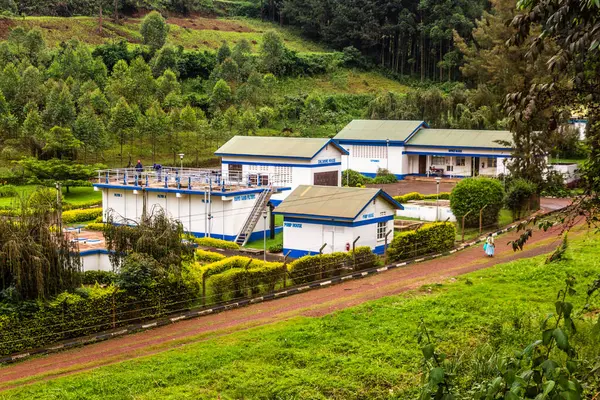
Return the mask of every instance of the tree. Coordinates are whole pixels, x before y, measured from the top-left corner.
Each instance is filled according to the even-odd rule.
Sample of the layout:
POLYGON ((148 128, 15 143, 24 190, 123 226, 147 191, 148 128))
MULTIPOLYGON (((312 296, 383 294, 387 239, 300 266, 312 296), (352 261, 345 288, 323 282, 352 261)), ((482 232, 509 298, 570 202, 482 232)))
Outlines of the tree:
POLYGON ((258 128, 258 120, 255 113, 250 110, 246 110, 242 115, 240 119, 240 123, 241 131, 243 135, 250 135, 255 134, 258 128))
POLYGON ((76 151, 80 148, 82 144, 73 134, 70 128, 63 128, 55 125, 45 136, 46 143, 43 149, 45 153, 49 154, 60 159, 66 158, 72 160, 76 158, 76 151))
POLYGON ((165 20, 160 13, 153 11, 144 17, 140 28, 140 32, 143 38, 143 43, 149 46, 153 52, 157 51, 164 46, 168 34, 169 28, 165 20))
MULTIPOLYGON (((146 133, 150 138, 152 149, 152 161, 155 162, 156 150, 158 143, 166 139, 170 126, 168 117, 158 102, 154 102, 146 112, 141 122, 142 127, 142 131, 146 133)), ((166 142, 167 147, 171 147, 173 143, 166 142)))
POLYGON ((150 63, 154 76, 158 77, 163 74, 166 70, 177 71, 177 65, 183 49, 181 47, 178 49, 172 46, 165 46, 158 51, 150 63))
POLYGON ((69 160, 49 159, 51 160, 39 160, 29 156, 18 163, 27 171, 37 178, 42 184, 53 185, 59 181, 66 189, 68 194, 70 186, 89 186, 89 180, 97 175, 97 171, 107 167, 101 164, 96 164, 86 165, 74 163, 69 160))
POLYGON ((124 98, 120 98, 116 105, 111 111, 111 119, 109 125, 109 130, 113 132, 117 136, 120 146, 120 158, 121 166, 123 163, 123 145, 129 136, 130 134, 130 130, 136 125, 136 119, 134 114, 128 103, 124 98))
POLYGON ((230 106, 223 114, 223 121, 229 132, 229 135, 233 135, 233 130, 238 126, 240 122, 240 118, 237 110, 234 106, 230 106))
POLYGON ((83 160, 86 164, 88 151, 99 151, 106 145, 105 128, 104 124, 100 118, 95 113, 91 106, 87 106, 79 114, 74 124, 74 136, 80 141, 84 151, 84 156, 83 160))
POLYGON ((50 207, 42 205, 30 208, 24 205, 18 210, 18 219, 4 218, 0 219, 0 282, 0 291, 14 290, 18 300, 26 300, 47 299, 66 290, 72 290, 80 286, 80 272, 82 267, 77 244, 71 241, 52 223, 52 219, 47 217, 55 211, 50 207))
POLYGON ((53 126, 68 127, 72 124, 76 116, 76 112, 73 99, 68 87, 64 84, 56 84, 51 90, 46 102, 46 108, 44 111, 44 119, 47 126, 51 127, 53 126))
POLYGON ((275 74, 281 74, 281 68, 285 51, 285 47, 281 38, 275 31, 268 31, 263 36, 263 40, 260 47, 260 55, 264 69, 269 72, 275 74))
POLYGON ((35 107, 33 110, 29 111, 25 120, 22 126, 22 133, 26 143, 31 150, 32 155, 39 156, 44 146, 44 131, 42 119, 37 109, 35 107))
POLYGON ((210 100, 212 107, 216 109, 220 109, 227 105, 230 101, 232 97, 232 93, 231 89, 227 83, 227 82, 222 79, 220 79, 213 88, 210 100))
POLYGON ((226 41, 223 41, 222 44, 217 52, 217 64, 220 64, 226 59, 232 55, 231 49, 226 41))

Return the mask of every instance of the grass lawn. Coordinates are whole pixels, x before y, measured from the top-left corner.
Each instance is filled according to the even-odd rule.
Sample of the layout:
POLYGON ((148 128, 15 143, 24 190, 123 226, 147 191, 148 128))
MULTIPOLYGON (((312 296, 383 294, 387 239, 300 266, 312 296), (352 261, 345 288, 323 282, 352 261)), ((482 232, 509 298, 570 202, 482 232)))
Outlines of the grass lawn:
MULTIPOLYGON (((553 312, 556 293, 563 285, 568 272, 578 277, 578 296, 573 299, 575 309, 580 309, 585 299, 585 287, 599 275, 600 237, 573 239, 565 260, 545 265, 543 256, 509 263, 459 277, 455 282, 445 282, 400 295, 380 299, 322 317, 297 317, 287 321, 201 341, 161 353, 1 393, 0 398, 87 399, 152 399, 279 398, 309 399, 417 399, 421 353, 414 334, 422 317, 438 338, 440 349, 447 353, 458 377, 454 384, 462 388, 470 388, 474 381, 487 377, 483 361, 518 350, 540 337, 539 324, 549 312, 553 312)), ((579 356, 592 360, 600 351, 589 331, 580 326, 579 333, 569 340, 578 350, 579 356)))
MULTIPOLYGON (((66 188, 62 189, 64 203, 76 206, 94 201, 101 202, 102 196, 101 192, 97 192, 93 190, 93 187, 73 187, 69 189, 69 193, 67 193, 66 188)), ((35 185, 25 185, 23 186, 17 186, 16 189, 19 195, 17 197, 9 198, 0 198, 0 207, 14 207, 19 205, 21 197, 27 197, 39 187, 35 185)))
POLYGON ((586 160, 584 159, 575 159, 555 158, 551 158, 549 162, 551 164, 580 164, 586 160))
MULTIPOLYGON (((280 232, 276 234, 274 239, 270 239, 267 235, 266 247, 268 251, 269 247, 283 243, 283 232, 280 232)), ((258 249, 262 250, 264 246, 263 240, 258 240, 251 242, 247 243, 245 247, 254 249, 258 249)))

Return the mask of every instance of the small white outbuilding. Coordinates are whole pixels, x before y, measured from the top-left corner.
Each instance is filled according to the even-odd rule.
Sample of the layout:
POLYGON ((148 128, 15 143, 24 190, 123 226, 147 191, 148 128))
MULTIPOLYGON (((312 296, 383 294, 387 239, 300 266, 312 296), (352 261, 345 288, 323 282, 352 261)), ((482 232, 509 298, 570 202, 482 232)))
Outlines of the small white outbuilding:
POLYGON ((353 243, 357 246, 368 246, 377 254, 384 254, 386 239, 391 242, 393 235, 395 211, 404 208, 390 196, 381 189, 299 185, 276 209, 274 213, 282 215, 284 219, 283 238, 284 254, 288 254, 292 258, 318 254, 320 250, 324 253, 328 253, 351 250, 353 243))

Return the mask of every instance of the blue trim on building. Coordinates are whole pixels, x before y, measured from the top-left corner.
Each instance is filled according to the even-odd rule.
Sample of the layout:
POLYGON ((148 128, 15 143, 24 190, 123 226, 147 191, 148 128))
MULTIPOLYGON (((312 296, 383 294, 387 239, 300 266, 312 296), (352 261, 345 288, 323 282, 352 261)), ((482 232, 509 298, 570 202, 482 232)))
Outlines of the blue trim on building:
MULTIPOLYGON (((441 177, 454 178, 468 178, 472 176, 470 175, 460 175, 450 174, 446 174, 441 177)), ((433 173, 429 175, 425 174, 413 173, 411 174, 407 174, 406 176, 426 177, 434 177, 433 173)))
POLYGON ((382 217, 357 221, 353 221, 349 222, 341 221, 322 220, 307 218, 302 218, 290 217, 284 216, 284 222, 301 223, 332 226, 354 227, 375 224, 381 222, 386 222, 394 219, 394 215, 392 215, 382 217))
POLYGON ((339 162, 323 164, 297 164, 275 163, 254 162, 240 161, 236 161, 222 160, 222 164, 233 164, 244 165, 265 166, 286 167, 309 168, 317 168, 333 166, 339 166, 343 163, 339 162))
POLYGON ((424 121, 405 139, 406 144, 407 143, 408 143, 416 133, 420 131, 423 127, 425 128, 429 128, 428 124, 424 121))
MULTIPOLYGON (((377 246, 373 249, 372 249, 374 254, 381 255, 385 253, 385 244, 377 246)), ((389 244, 388 242, 388 246, 389 248, 389 244)))
MULTIPOLYGON (((380 147, 388 145, 386 140, 380 141, 382 140, 370 140, 348 139, 335 139, 339 144, 358 145, 363 145, 380 146, 380 147)), ((390 140, 389 145, 391 147, 401 147, 405 146, 405 142, 403 141, 390 140)))
POLYGON ((336 217, 308 214, 285 213, 278 212, 275 209, 272 214, 281 215, 292 217, 306 217, 310 219, 313 219, 321 221, 341 221, 352 222, 354 218, 348 218, 336 217))
POLYGON ((411 151, 406 151, 402 154, 411 155, 421 155, 444 156, 449 156, 462 157, 460 156, 469 157, 492 158, 512 158, 512 154, 501 155, 493 154, 488 154, 466 153, 455 153, 433 152, 411 151))
POLYGON ((283 200, 277 200, 271 199, 270 201, 273 206, 276 207, 280 205, 281 204, 283 200))
MULTIPOLYGON (((184 188, 180 189, 172 188, 141 187, 125 185, 99 184, 97 183, 92 186, 107 189, 130 190, 130 191, 137 190, 143 190, 147 192, 162 193, 176 193, 198 195, 203 195, 207 192, 191 189, 191 190, 184 188)), ((270 189, 267 187, 264 188, 258 187, 255 189, 251 189, 240 191, 232 191, 228 192, 214 191, 210 192, 211 196, 223 197, 227 197, 259 193, 270 189)), ((291 190, 291 187, 287 187, 283 188, 274 188, 276 193, 283 191, 291 190)))
MULTIPOLYGON (((359 172, 360 174, 370 178, 374 178, 378 175, 376 173, 366 172, 359 172)), ((395 177, 399 180, 404 180, 407 175, 403 174, 394 174, 395 177)))
POLYGON ((106 249, 92 249, 90 250, 86 250, 82 251, 79 253, 81 257, 89 256, 93 255, 104 254, 110 254, 110 252, 106 249))
POLYGON ((419 147, 423 148, 452 149, 468 149, 489 150, 512 151, 513 149, 512 148, 496 147, 489 147, 467 146, 453 146, 432 145, 406 144, 405 148, 406 147, 419 147))
POLYGON ((568 123, 586 123, 587 125, 588 121, 587 119, 586 119, 569 119, 568 123))
POLYGON ((313 159, 319 153, 326 147, 330 144, 334 145, 343 155, 349 155, 349 152, 337 143, 332 139, 330 139, 318 152, 313 155, 313 159))
MULTIPOLYGON (((227 235, 211 233, 210 237, 213 238, 228 241, 235 241, 237 235, 227 235)), ((264 230, 262 231, 253 232, 250 236, 248 242, 260 240, 264 239, 264 230)), ((202 232, 191 232, 192 235, 199 238, 207 237, 208 235, 202 232)), ((283 231, 283 227, 275 227, 275 234, 279 233, 283 231)), ((270 229, 266 229, 266 233, 268 239, 270 236, 270 229)))

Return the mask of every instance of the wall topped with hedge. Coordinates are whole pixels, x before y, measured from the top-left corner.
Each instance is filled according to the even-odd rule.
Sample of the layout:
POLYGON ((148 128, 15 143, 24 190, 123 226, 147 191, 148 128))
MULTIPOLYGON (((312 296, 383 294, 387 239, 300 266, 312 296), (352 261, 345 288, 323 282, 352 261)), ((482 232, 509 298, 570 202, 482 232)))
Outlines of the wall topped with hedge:
POLYGON ((394 199, 400 203, 407 203, 408 201, 419 200, 437 200, 435 199, 444 200, 449 200, 451 192, 440 192, 438 198, 437 194, 425 195, 421 194, 417 192, 411 192, 404 195, 398 196, 394 196, 394 199))

